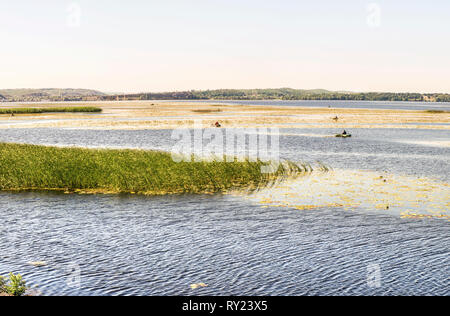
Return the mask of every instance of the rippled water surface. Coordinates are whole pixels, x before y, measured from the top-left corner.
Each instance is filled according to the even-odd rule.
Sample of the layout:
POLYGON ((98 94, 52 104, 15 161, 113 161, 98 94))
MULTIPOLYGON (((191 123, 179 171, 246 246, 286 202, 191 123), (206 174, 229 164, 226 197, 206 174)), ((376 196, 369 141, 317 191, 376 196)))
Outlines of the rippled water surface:
MULTIPOLYGON (((87 196, 39 193, 0 193, 0 275, 12 271, 22 273, 28 281, 46 295, 64 294, 77 295, 284 295, 436 294, 449 295, 450 228, 448 220, 435 218, 418 219, 402 218, 395 212, 377 210, 368 206, 354 208, 322 207, 303 211, 290 206, 278 207, 261 204, 250 197, 234 196, 182 196, 160 197, 118 196, 87 196), (380 267, 380 288, 368 285, 368 271, 374 264, 380 267), (202 282, 209 285, 205 288, 192 290, 189 285, 202 282), (44 260, 48 266, 37 268, 27 263, 44 260), (73 283, 78 267, 80 272, 80 287, 73 283)), ((351 131, 354 137, 346 140, 329 137, 338 131, 329 129, 293 129, 281 129, 281 157, 299 161, 313 162, 319 160, 334 168, 395 174, 413 178, 428 178, 447 185, 450 177, 449 157, 450 149, 445 145, 450 139, 449 131, 443 130, 383 129, 359 129, 351 131)), ((67 146, 118 147, 171 149, 171 131, 144 131, 45 129, 12 129, 0 131, 0 142, 20 142, 67 146)), ((449 196, 443 196, 439 204, 448 205, 449 196)))

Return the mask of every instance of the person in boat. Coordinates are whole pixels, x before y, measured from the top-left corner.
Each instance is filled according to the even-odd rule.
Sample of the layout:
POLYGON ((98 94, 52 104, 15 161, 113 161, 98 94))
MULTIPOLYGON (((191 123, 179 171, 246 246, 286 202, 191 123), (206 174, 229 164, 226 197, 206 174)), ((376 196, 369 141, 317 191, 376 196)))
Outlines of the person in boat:
POLYGON ((347 136, 348 134, 345 129, 343 133, 342 134, 342 135, 347 136))

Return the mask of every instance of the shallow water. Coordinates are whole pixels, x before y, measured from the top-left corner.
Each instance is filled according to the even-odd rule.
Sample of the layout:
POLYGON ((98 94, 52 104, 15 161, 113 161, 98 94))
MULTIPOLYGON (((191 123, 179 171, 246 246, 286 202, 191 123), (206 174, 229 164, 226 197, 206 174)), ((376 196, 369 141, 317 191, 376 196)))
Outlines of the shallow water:
MULTIPOLYGON (((450 224, 448 220, 438 218, 404 219, 394 210, 380 210, 368 204, 352 207, 317 207, 311 210, 299 210, 286 198, 286 205, 277 207, 271 203, 260 203, 258 196, 183 196, 161 197, 117 196, 85 196, 41 193, 0 194, 0 210, 2 218, 0 229, 0 275, 10 271, 19 272, 45 295, 318 295, 367 295, 376 294, 449 295, 450 224), (380 288, 367 282, 368 271, 373 264, 380 267, 380 288), (36 268, 27 263, 45 260, 47 267, 36 268), (203 282, 209 285, 205 288, 191 290, 190 285, 203 282), (78 267, 80 272, 79 287, 75 284, 78 267)), ((362 129, 352 130, 353 139, 337 139, 331 136, 338 132, 331 129, 292 129, 281 129, 281 157, 308 162, 321 161, 350 177, 357 171, 397 178, 420 179, 448 184, 450 176, 449 158, 450 149, 439 143, 450 139, 449 131, 440 130, 362 129), (437 142, 438 146, 428 146, 423 142, 437 142)), ((173 143, 170 139, 171 131, 74 130, 68 129, 11 129, 0 131, 0 141, 70 146, 170 149, 173 143)), ((437 201, 430 201, 445 207, 450 199, 444 195, 437 201)), ((425 211, 426 204, 417 204, 416 211, 425 211)), ((315 173, 307 179, 314 181, 315 173)), ((441 211, 448 215, 448 208, 441 211)))
MULTIPOLYGON (((256 105, 279 106, 309 107, 328 108, 371 109, 413 110, 419 111, 434 110, 439 110, 450 111, 450 102, 415 102, 383 101, 351 101, 329 100, 268 100, 159 100, 147 101, 105 101, 61 102, 22 102, 18 103, 12 102, 0 102, 0 108, 7 108, 12 106, 16 106, 44 104, 63 104, 70 106, 96 104, 101 104, 109 105, 116 104, 120 106, 122 104, 146 104, 154 102, 161 103, 192 103, 196 104, 200 103, 222 105, 256 105)), ((93 114, 97 116, 102 114, 93 114)))
POLYGON ((332 108, 367 109, 381 109, 404 110, 414 110, 418 111, 425 110, 439 110, 450 111, 450 103, 446 102, 403 102, 381 101, 339 101, 335 100, 315 101, 302 100, 298 101, 263 100, 259 101, 254 100, 250 101, 243 100, 241 101, 234 101, 226 100, 222 101, 200 100, 186 101, 183 102, 198 103, 203 103, 223 105, 256 105, 279 106, 310 107, 327 108, 331 107, 332 108))

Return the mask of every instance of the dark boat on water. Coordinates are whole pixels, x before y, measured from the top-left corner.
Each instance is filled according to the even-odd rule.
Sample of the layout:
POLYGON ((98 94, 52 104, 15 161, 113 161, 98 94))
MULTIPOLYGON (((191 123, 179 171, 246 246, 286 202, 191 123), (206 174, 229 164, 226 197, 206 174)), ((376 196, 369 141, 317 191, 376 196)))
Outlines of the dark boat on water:
POLYGON ((336 135, 336 137, 341 138, 348 138, 352 137, 352 135, 347 133, 347 131, 344 131, 343 133, 336 135))
POLYGON ((336 136, 336 137, 341 138, 350 138, 353 136, 350 134, 339 134, 337 135, 336 136))

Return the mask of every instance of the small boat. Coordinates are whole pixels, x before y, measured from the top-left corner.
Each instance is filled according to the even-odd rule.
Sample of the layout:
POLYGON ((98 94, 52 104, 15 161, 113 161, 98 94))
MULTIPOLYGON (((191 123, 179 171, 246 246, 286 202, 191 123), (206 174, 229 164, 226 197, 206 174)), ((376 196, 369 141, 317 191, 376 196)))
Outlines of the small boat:
POLYGON ((350 138, 353 136, 350 134, 339 134, 335 136, 338 138, 350 138))

